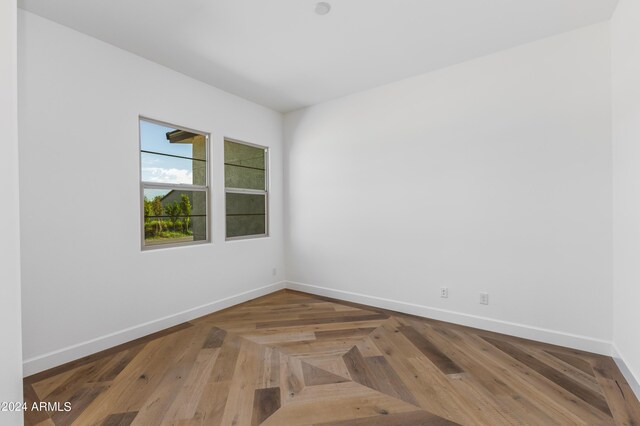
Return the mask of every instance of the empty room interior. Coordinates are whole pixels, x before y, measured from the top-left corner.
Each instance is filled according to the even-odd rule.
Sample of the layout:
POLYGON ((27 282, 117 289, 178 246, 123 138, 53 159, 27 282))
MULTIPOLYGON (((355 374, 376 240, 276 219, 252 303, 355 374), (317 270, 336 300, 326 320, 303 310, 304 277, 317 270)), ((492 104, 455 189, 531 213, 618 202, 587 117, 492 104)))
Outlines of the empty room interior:
POLYGON ((5 0, 0 3, 0 175, 3 201, 0 205, 0 425, 640 425, 640 3, 636 0, 271 0, 5 0))

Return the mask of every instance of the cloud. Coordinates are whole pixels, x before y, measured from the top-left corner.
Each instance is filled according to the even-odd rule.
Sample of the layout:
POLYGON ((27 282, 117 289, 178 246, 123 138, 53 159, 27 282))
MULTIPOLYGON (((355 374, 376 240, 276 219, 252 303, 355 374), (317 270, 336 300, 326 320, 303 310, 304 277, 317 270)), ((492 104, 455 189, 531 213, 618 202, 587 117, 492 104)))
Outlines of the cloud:
POLYGON ((151 157, 148 155, 143 155, 141 160, 143 165, 143 166, 147 166, 155 164, 158 164, 160 161, 160 159, 152 157, 151 157))
POLYGON ((168 183, 175 184, 193 184, 193 176, 192 171, 184 169, 168 168, 170 169, 154 167, 142 167, 142 180, 148 182, 168 183))

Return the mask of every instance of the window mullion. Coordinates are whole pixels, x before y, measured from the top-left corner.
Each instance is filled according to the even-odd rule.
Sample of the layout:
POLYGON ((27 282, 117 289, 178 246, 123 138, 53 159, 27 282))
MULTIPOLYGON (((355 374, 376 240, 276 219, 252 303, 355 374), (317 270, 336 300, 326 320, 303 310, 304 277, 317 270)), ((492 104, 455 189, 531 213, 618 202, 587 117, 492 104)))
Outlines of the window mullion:
POLYGON ((246 189, 242 188, 225 188, 225 192, 227 193, 248 194, 263 195, 267 194, 267 191, 265 190, 246 189))
POLYGON ((177 190, 200 191, 207 191, 207 186, 196 185, 182 184, 158 183, 154 182, 147 182, 143 181, 142 184, 144 188, 155 189, 168 189, 177 190))

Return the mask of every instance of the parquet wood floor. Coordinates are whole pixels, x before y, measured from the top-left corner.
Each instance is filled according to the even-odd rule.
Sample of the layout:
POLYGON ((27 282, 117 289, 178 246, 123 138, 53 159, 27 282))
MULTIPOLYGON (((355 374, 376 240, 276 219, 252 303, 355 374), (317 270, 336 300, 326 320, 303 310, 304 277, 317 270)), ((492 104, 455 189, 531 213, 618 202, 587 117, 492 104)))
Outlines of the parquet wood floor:
POLYGON ((72 402, 72 411, 26 412, 26 425, 369 425, 640 425, 640 404, 611 358, 364 306, 283 290, 24 379, 26 402, 72 402))

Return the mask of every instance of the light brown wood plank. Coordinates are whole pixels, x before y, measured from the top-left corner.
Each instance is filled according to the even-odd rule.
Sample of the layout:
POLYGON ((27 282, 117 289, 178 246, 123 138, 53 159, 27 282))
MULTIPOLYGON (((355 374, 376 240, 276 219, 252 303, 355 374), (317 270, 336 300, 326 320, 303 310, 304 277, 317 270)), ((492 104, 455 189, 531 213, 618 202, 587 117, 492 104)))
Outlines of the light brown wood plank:
POLYGON ((404 426, 408 425, 417 426, 447 426, 456 425, 458 424, 424 411, 414 411, 411 412, 388 414, 381 415, 357 419, 352 419, 333 422, 322 423, 318 423, 314 426, 404 426))
POLYGON ((463 373, 462 369, 458 366, 449 358, 441 352, 441 350, 434 345, 412 327, 408 326, 399 327, 399 331, 430 360, 445 374, 452 374, 463 373))
POLYGON ((484 338, 490 343, 520 362, 572 393, 609 416, 612 415, 607 403, 602 396, 585 387, 568 377, 537 359, 533 356, 521 350, 514 345, 497 339, 484 338))
POLYGON ((350 380, 343 377, 324 370, 318 367, 312 365, 305 362, 301 362, 304 380, 306 386, 314 386, 335 383, 340 383, 349 381, 350 380))

